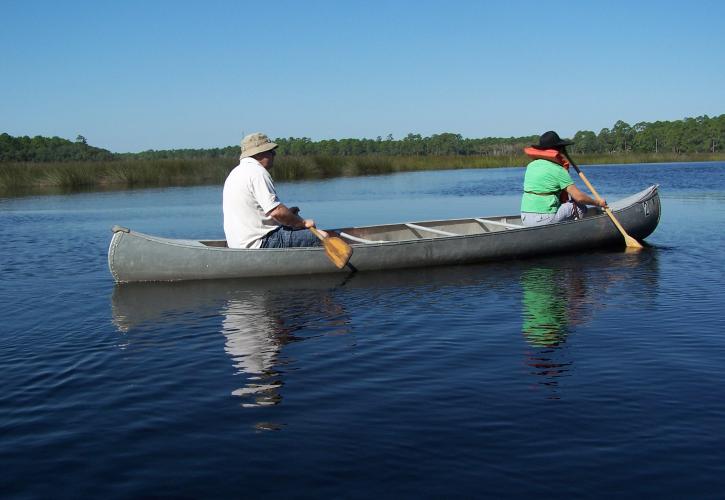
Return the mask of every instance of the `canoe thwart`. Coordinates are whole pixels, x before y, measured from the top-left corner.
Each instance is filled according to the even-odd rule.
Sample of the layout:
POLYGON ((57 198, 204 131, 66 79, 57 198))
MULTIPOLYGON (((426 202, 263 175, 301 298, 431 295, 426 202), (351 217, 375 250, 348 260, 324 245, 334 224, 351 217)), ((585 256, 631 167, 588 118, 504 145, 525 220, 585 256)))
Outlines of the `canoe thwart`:
POLYGON ((484 225, 489 224, 503 227, 509 229, 514 229, 523 228, 526 226, 506 223, 490 220, 478 218, 473 219, 479 223, 484 225))
POLYGON ((385 243, 387 242, 383 240, 371 240, 358 237, 350 235, 344 232, 339 232, 340 236, 351 241, 368 244, 372 244, 385 243))
POLYGON ((405 226, 409 228, 421 231, 426 231, 431 233, 449 237, 452 236, 461 236, 460 234, 444 231, 415 224, 410 223, 406 223, 405 226))

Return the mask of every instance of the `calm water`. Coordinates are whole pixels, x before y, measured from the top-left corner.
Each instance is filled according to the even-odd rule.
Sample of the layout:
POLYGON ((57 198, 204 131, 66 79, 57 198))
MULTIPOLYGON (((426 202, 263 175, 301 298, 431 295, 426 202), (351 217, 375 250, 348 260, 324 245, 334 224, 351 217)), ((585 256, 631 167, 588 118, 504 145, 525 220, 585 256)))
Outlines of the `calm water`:
MULTIPOLYGON (((0 494, 3 498, 244 497, 516 497, 721 497, 725 487, 725 359, 724 280, 725 163, 590 167, 584 170, 595 187, 611 201, 655 183, 661 184, 663 219, 643 253, 604 252, 503 263, 285 281, 225 281, 115 286, 107 269, 106 253, 113 223, 169 237, 222 238, 220 186, 0 199, 0 300, 3 308, 0 341, 0 494)), ((325 227, 516 213, 523 169, 430 172, 278 185, 282 198, 325 227)))

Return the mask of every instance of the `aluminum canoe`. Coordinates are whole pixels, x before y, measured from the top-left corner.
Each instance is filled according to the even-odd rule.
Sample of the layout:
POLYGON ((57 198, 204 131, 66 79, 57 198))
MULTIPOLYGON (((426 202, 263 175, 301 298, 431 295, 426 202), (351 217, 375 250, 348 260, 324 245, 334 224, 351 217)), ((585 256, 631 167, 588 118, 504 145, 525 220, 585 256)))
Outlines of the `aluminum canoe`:
MULTIPOLYGON (((224 240, 194 240, 165 238, 137 232, 121 226, 114 226, 108 254, 109 269, 116 282, 162 281, 307 275, 435 266, 520 258, 620 245, 624 247, 623 237, 608 216, 599 209, 590 209, 586 217, 580 220, 533 227, 523 227, 519 215, 426 221, 335 229, 353 248, 353 254, 347 267, 338 270, 328 259, 322 247, 281 249, 228 249, 224 240)), ((641 241, 652 233, 659 223, 661 208, 657 184, 610 204, 610 208, 628 234, 641 241)))

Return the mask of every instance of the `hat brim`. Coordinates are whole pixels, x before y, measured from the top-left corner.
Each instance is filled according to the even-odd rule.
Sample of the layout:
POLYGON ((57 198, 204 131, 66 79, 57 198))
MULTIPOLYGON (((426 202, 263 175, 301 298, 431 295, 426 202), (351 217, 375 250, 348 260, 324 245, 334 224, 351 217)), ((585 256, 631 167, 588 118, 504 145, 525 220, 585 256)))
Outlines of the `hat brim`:
POLYGON ((530 146, 536 149, 543 150, 559 147, 571 145, 575 144, 574 143, 573 141, 566 141, 562 140, 550 145, 544 146, 543 146, 539 144, 533 144, 530 146))
POLYGON ((279 145, 273 142, 269 142, 253 148, 243 151, 240 158, 245 158, 277 148, 279 145))

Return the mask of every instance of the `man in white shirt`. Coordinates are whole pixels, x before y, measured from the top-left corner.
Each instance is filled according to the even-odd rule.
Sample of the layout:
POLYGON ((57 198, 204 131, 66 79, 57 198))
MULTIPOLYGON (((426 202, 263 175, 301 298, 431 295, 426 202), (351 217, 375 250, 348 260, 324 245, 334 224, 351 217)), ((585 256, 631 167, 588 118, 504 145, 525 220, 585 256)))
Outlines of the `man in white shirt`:
MULTIPOLYGON (((297 215, 299 209, 295 207, 289 208, 279 201, 269 170, 273 167, 277 145, 263 133, 254 133, 245 136, 241 143, 242 149, 239 165, 232 170, 224 184, 223 197, 224 230, 229 248, 269 248, 321 246, 320 240, 306 229, 316 225, 313 219, 303 219, 297 215)), ((327 232, 319 231, 326 237, 327 232)))

